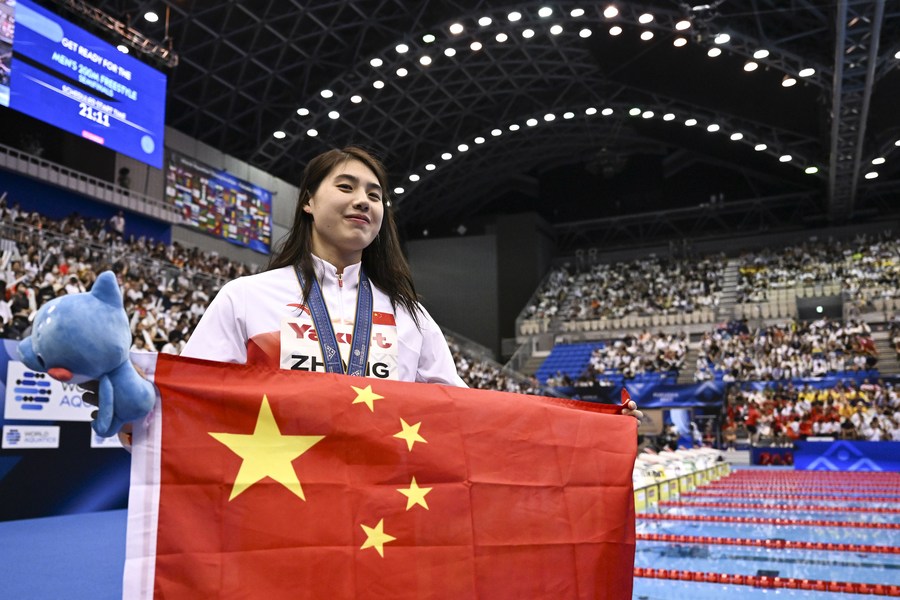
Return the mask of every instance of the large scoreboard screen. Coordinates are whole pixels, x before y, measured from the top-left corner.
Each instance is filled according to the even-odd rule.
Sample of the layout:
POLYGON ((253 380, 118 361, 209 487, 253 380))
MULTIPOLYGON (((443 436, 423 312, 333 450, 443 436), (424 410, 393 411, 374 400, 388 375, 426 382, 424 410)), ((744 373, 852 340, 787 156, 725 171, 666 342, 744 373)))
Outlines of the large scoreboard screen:
POLYGON ((166 79, 165 75, 39 6, 25 0, 0 0, 0 104, 28 115, 158 168, 162 168, 166 79))

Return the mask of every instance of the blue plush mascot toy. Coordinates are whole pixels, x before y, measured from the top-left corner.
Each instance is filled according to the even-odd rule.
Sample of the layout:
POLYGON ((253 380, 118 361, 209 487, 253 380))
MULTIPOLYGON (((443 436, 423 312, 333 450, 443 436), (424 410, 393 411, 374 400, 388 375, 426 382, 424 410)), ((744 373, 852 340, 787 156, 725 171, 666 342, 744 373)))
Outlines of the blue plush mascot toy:
POLYGON ((60 381, 76 383, 99 380, 98 414, 92 425, 95 432, 102 437, 114 436, 125 423, 145 417, 152 409, 156 397, 155 386, 138 374, 128 357, 132 338, 127 315, 123 307, 122 296, 114 273, 107 271, 99 275, 90 292, 63 296, 47 302, 37 313, 33 323, 32 334, 19 344, 19 352, 22 362, 31 369, 43 372, 60 381))

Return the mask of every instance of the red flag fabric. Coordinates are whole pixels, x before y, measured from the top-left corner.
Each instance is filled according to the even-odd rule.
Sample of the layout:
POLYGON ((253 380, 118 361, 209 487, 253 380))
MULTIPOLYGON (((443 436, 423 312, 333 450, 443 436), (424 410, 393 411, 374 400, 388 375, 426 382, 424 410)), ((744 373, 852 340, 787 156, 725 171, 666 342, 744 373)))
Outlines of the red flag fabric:
POLYGON ((618 599, 631 598, 635 538, 632 473, 636 450, 636 420, 612 413, 617 407, 514 394, 224 364, 160 355, 154 376, 162 397, 150 419, 135 430, 124 595, 127 599, 326 599, 618 599))

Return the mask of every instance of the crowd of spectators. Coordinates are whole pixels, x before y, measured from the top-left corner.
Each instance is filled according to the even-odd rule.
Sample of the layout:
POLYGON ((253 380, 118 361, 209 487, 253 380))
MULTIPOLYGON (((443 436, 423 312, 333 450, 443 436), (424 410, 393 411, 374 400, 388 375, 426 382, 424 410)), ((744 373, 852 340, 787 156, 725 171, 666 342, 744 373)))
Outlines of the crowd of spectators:
POLYGON ((589 380, 602 379, 604 374, 610 372, 620 373, 627 379, 646 373, 662 373, 673 372, 677 374, 683 368, 687 350, 688 338, 686 333, 674 334, 657 333, 653 334, 644 329, 640 334, 624 337, 605 344, 595 349, 592 353, 585 375, 589 380))
POLYGON ((478 356, 475 352, 466 351, 463 346, 450 336, 446 336, 458 373, 470 388, 493 390, 533 395, 542 395, 543 391, 536 377, 526 377, 519 374, 506 371, 498 364, 489 358, 478 356))
POLYGON ((844 322, 823 318, 810 322, 793 321, 786 325, 774 325, 749 331, 746 321, 733 322, 713 332, 704 332, 699 345, 698 357, 694 377, 697 382, 721 377, 726 382, 755 380, 760 381, 824 376, 831 374, 866 371, 875 368, 878 360, 877 353, 869 325, 862 321, 851 320, 844 322))
POLYGON ((741 258, 737 288, 737 302, 763 302, 768 300, 771 290, 801 287, 807 287, 838 282, 849 300, 864 308, 876 297, 895 297, 900 293, 900 239, 887 232, 878 236, 860 236, 850 241, 812 239, 801 244, 775 249, 744 253, 741 258))
POLYGON ((690 313, 705 307, 715 308, 720 300, 725 259, 721 254, 697 260, 678 259, 670 260, 652 256, 645 259, 613 264, 596 264, 577 273, 569 264, 553 270, 536 294, 533 302, 525 309, 524 318, 562 318, 570 321, 604 318, 619 318, 630 315, 645 316, 690 313))
POLYGON ((827 436, 841 439, 879 441, 900 441, 900 394, 889 382, 864 380, 860 385, 848 380, 826 389, 815 389, 808 385, 797 387, 791 383, 771 386, 759 391, 742 390, 737 386, 731 387, 727 398, 724 438, 727 445, 746 435, 754 445, 788 445, 811 436, 827 436))
POLYGON ((123 302, 132 327, 133 348, 178 353, 213 295, 224 281, 251 272, 246 266, 215 254, 174 244, 165 244, 141 237, 125 238, 118 233, 116 222, 83 217, 75 213, 58 221, 0 200, 0 231, 3 240, 0 255, 0 336, 17 340, 28 334, 34 313, 44 302, 61 295, 89 290, 100 271, 110 269, 117 273, 123 293, 123 302))

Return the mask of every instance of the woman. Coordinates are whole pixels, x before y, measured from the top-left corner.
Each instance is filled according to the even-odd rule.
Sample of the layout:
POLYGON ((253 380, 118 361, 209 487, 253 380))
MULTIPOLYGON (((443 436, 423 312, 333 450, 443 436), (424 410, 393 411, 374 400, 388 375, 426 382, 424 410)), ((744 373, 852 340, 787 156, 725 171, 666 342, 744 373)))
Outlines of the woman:
POLYGON ((300 195, 292 229, 270 261, 268 271, 228 282, 209 306, 182 352, 182 356, 237 363, 262 363, 281 368, 323 372, 327 370, 390 379, 464 386, 440 329, 418 301, 407 262, 403 256, 388 199, 385 169, 377 159, 358 146, 324 152, 312 160, 305 169, 300 184, 300 195), (339 355, 326 343, 331 329, 339 355))

